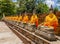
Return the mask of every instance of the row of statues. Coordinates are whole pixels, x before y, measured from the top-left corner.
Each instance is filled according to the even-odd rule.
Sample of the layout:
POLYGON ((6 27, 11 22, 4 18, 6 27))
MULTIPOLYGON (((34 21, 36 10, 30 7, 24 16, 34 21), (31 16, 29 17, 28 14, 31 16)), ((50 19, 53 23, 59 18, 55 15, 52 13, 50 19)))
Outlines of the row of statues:
POLYGON ((42 25, 50 27, 53 27, 55 32, 58 25, 58 20, 54 13, 51 11, 50 12, 45 18, 44 22, 43 22, 40 24, 38 24, 40 20, 39 20, 38 16, 34 13, 33 14, 29 19, 29 17, 26 13, 23 17, 22 15, 18 16, 7 16, 3 19, 14 21, 26 23, 35 24, 37 28, 39 26, 37 25, 42 25))

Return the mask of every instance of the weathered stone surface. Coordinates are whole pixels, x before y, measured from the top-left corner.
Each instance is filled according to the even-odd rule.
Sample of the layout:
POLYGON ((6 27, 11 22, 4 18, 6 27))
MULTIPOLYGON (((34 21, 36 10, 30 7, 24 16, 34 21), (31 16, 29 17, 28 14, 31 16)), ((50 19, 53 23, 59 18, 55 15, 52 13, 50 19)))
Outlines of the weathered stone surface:
POLYGON ((0 44, 23 44, 23 42, 12 32, 4 22, 0 22, 0 44))

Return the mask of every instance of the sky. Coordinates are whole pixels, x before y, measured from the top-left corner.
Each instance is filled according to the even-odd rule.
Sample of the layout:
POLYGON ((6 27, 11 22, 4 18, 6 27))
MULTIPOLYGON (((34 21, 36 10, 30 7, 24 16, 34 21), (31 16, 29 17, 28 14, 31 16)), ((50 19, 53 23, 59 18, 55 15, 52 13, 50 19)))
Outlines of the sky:
POLYGON ((58 6, 55 4, 57 4, 57 0, 45 0, 45 2, 48 6, 50 9, 51 5, 54 7, 58 6))
POLYGON ((60 10, 60 0, 45 0, 45 2, 48 6, 50 8, 52 4, 53 8, 56 7, 60 10))
POLYGON ((13 0, 13 2, 16 2, 18 0, 13 0))

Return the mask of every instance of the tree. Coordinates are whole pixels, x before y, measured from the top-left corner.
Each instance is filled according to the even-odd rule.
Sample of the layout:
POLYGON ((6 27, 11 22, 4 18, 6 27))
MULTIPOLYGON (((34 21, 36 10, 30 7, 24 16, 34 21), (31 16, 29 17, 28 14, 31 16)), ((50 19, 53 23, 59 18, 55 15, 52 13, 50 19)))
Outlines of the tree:
POLYGON ((24 12, 25 10, 26 12, 25 0, 21 1, 23 0, 17 0, 18 6, 20 7, 17 7, 17 13, 19 14, 24 12))
POLYGON ((2 11, 1 10, 2 5, 1 7, 2 2, 0 0, 0 15, 2 11))
POLYGON ((35 8, 36 4, 36 0, 26 0, 26 4, 27 12, 31 12, 32 13, 35 8))
POLYGON ((48 13, 49 12, 49 8, 46 4, 42 3, 39 3, 36 7, 36 12, 39 13, 43 14, 44 13, 48 13))
POLYGON ((35 4, 36 0, 22 0, 24 1, 20 0, 16 0, 19 2, 19 6, 18 11, 22 12, 26 12, 24 11, 28 12, 32 12, 35 7, 36 3, 35 4))
POLYGON ((23 0, 18 0, 19 4, 18 12, 22 12, 26 11, 30 13, 32 13, 35 8, 36 10, 36 12, 39 13, 48 13, 49 9, 47 5, 42 2, 44 1, 40 0, 25 0, 21 1, 23 0))
POLYGON ((14 4, 11 0, 2 0, 1 3, 0 7, 1 5, 1 13, 6 15, 10 15, 14 14, 15 5, 14 4))
POLYGON ((53 8, 55 15, 58 10, 58 8, 56 6, 54 9, 53 8))

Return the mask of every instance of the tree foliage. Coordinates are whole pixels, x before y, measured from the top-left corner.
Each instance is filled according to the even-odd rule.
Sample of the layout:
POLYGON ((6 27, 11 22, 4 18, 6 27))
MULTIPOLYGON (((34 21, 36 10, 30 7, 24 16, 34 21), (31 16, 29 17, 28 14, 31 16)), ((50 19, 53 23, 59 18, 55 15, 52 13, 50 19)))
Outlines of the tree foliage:
POLYGON ((36 10, 36 12, 39 13, 48 13, 49 9, 47 5, 41 2, 44 2, 40 0, 25 0, 21 1, 23 0, 18 0, 19 4, 19 9, 17 9, 21 12, 27 11, 28 12, 32 13, 35 8, 36 10))
POLYGON ((56 7, 55 6, 54 11, 58 11, 58 8, 56 7))
POLYGON ((55 15, 58 10, 57 6, 56 8, 55 6, 54 11, 55 15))
POLYGON ((21 1, 23 0, 18 0, 19 4, 19 6, 18 11, 22 12, 26 12, 24 11, 28 12, 32 12, 35 7, 35 0, 25 0, 21 1))
POLYGON ((39 3, 36 7, 36 12, 39 13, 43 14, 44 13, 48 13, 49 12, 49 8, 46 4, 42 3, 39 3))
MULTIPOLYGON (((36 12, 37 13, 42 13, 40 14, 47 13, 49 12, 49 8, 46 4, 42 3, 45 1, 43 0, 17 0, 16 4, 15 2, 12 2, 12 0, 1 0, 0 3, 0 14, 4 14, 3 13, 7 15, 17 14, 16 13, 18 14, 26 12, 25 11, 29 13, 32 13, 35 8, 36 12)), ((58 11, 58 9, 56 8, 54 8, 54 11, 58 11)))
POLYGON ((10 0, 4 0, 0 1, 0 11, 2 15, 3 13, 7 15, 11 15, 14 14, 14 8, 15 10, 14 6, 15 7, 14 3, 10 0))

